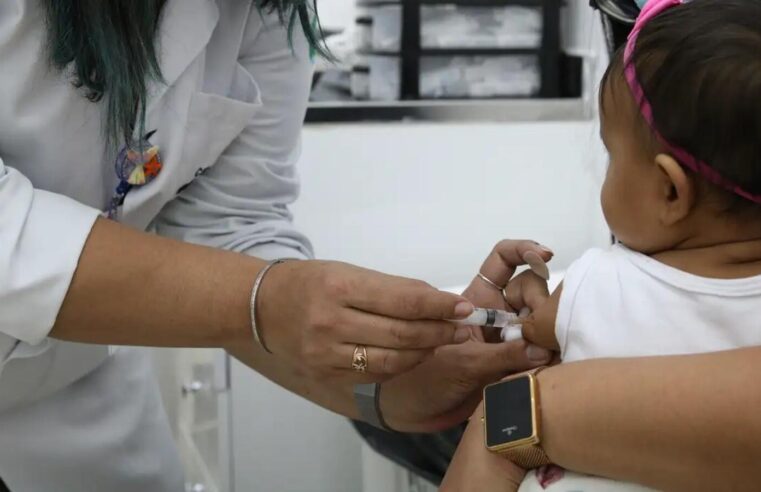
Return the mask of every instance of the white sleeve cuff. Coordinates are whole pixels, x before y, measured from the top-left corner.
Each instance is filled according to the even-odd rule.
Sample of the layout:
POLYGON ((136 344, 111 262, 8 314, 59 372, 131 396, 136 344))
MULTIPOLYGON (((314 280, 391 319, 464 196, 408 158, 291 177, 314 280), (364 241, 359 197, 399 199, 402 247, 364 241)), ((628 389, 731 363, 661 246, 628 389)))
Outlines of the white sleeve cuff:
POLYGON ((54 324, 76 269, 83 247, 100 212, 66 197, 33 188, 28 179, 13 169, 5 168, 5 173, 0 160, 0 332, 32 345, 42 342, 48 335, 54 324))
POLYGON ((270 242, 257 245, 244 251, 245 255, 257 257, 264 260, 287 259, 299 259, 304 260, 313 258, 311 252, 300 247, 292 246, 288 246, 274 242, 270 242))

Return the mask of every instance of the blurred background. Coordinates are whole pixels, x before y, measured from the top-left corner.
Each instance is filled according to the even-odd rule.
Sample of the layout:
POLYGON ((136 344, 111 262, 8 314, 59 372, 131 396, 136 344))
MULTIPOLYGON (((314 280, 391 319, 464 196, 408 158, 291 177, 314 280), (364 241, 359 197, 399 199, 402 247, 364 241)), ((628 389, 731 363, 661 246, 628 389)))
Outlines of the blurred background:
MULTIPOLYGON (((318 0, 318 9, 335 61, 318 60, 301 155, 302 196, 294 209, 297 224, 311 237, 319 258, 342 260, 396 274, 420 278, 442 288, 457 289, 468 283, 495 242, 503 238, 530 238, 550 246, 557 253, 550 267, 558 274, 588 247, 606 245, 610 239, 597 202, 606 159, 597 135, 596 86, 608 59, 598 15, 584 0, 444 0, 384 1, 318 0)), ((290 394, 215 350, 156 350, 156 361, 164 397, 188 471, 187 490, 198 492, 423 492, 436 489, 425 480, 387 460, 366 446, 349 422, 290 394)))

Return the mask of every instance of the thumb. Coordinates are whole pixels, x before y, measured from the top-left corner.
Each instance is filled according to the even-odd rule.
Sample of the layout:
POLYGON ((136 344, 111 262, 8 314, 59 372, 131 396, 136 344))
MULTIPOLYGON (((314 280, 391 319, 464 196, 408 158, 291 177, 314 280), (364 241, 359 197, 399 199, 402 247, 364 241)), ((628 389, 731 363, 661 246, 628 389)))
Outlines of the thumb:
POLYGON ((490 382, 499 379, 504 375, 527 370, 550 363, 552 355, 550 351, 541 347, 532 344, 524 340, 514 340, 516 341, 493 343, 471 343, 472 350, 476 353, 472 354, 471 372, 479 381, 490 382))

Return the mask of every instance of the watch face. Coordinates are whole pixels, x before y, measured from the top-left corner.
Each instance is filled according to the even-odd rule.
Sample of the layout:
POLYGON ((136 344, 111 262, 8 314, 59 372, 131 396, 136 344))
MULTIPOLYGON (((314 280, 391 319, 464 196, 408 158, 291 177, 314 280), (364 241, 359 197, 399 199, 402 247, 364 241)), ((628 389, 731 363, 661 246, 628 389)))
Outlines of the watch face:
POLYGON ((530 438, 534 435, 531 383, 530 378, 526 376, 492 385, 485 388, 484 395, 486 418, 486 446, 491 448, 530 438))

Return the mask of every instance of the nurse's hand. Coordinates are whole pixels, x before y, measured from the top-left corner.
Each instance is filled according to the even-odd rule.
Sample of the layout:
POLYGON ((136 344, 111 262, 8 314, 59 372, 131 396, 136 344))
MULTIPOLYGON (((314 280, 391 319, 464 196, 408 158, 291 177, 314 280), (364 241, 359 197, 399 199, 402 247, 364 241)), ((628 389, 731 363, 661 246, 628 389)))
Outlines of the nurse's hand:
POLYGON ((472 304, 461 296, 439 291, 424 282, 391 276, 342 263, 322 261, 292 261, 275 266, 264 279, 257 304, 257 320, 265 343, 275 356, 283 358, 302 368, 312 377, 335 379, 349 379, 354 382, 381 381, 410 370, 428 358, 436 347, 465 342, 469 337, 469 329, 444 320, 464 318, 472 312, 472 304), (367 347, 367 373, 360 373, 351 368, 357 345, 367 347))
POLYGON ((551 353, 522 340, 509 342, 489 343, 472 340, 463 344, 443 347, 437 350, 435 355, 411 371, 383 383, 381 393, 381 411, 388 426, 397 431, 425 433, 445 430, 461 423, 469 417, 481 400, 483 387, 510 374, 545 365, 551 360, 551 353))
MULTIPOLYGON (((473 328, 473 339, 467 343, 439 348, 433 357, 411 371, 384 383, 381 393, 381 408, 387 424, 395 430, 411 432, 433 432, 449 428, 460 423, 470 416, 481 399, 481 391, 484 386, 509 374, 544 365, 551 361, 551 352, 522 340, 509 342, 485 343, 479 329, 473 328)), ((547 262, 553 257, 550 251, 532 241, 505 240, 498 243, 482 265, 480 272, 507 285, 504 298, 501 291, 476 277, 463 295, 476 306, 515 310, 525 307, 535 307, 544 303, 548 295, 546 283, 530 270, 510 280, 517 267, 523 264, 527 252, 534 252, 547 262)))
MULTIPOLYGON (((502 240, 496 244, 479 269, 480 273, 499 287, 506 286, 506 289, 499 289, 481 277, 476 276, 462 294, 477 307, 495 308, 517 313, 527 309, 531 312, 544 303, 549 295, 546 280, 530 269, 513 278, 517 267, 528 263, 525 258, 539 258, 545 263, 551 260, 554 253, 548 248, 530 240, 502 240)), ((481 341, 500 341, 500 330, 495 329, 485 334, 480 327, 472 329, 474 339, 481 341)))

